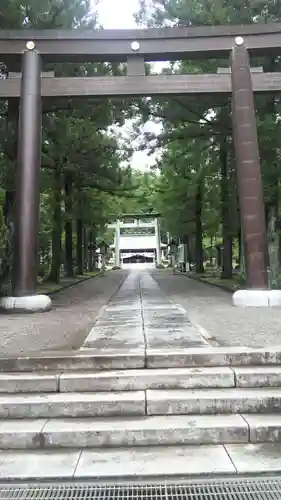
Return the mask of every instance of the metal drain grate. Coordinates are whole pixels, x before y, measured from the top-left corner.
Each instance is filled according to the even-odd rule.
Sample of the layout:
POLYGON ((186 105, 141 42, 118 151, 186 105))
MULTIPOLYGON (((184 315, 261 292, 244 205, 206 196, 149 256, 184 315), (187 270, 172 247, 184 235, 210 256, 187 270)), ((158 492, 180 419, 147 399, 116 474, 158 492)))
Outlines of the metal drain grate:
POLYGON ((62 483, 42 484, 20 484, 16 485, 4 484, 0 485, 0 500, 158 500, 277 500, 281 499, 281 477, 272 477, 264 479, 248 479, 244 478, 236 479, 227 479, 191 482, 182 482, 179 484, 114 484, 110 484, 72 483, 68 484, 62 483))

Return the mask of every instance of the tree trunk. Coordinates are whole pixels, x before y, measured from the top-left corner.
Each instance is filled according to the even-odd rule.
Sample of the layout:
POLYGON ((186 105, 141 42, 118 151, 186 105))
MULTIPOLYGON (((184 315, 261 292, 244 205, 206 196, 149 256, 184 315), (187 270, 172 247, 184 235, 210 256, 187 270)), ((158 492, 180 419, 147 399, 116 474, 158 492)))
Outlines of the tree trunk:
POLYGON ((7 185, 7 189, 5 192, 5 197, 3 209, 3 216, 4 222, 8 231, 5 253, 2 264, 1 277, 1 281, 3 282, 10 279, 12 272, 14 241, 14 224, 15 202, 15 178, 18 143, 18 130, 19 108, 19 98, 8 99, 8 104, 6 126, 6 133, 7 141, 3 144, 4 154, 14 163, 9 169, 8 178, 6 179, 7 185))
POLYGON ((5 192, 5 196, 3 210, 4 221, 6 226, 10 225, 9 224, 13 219, 14 212, 15 198, 15 191, 11 191, 7 190, 5 192))
POLYGON ((204 274, 203 255, 203 238, 202 215, 203 191, 204 182, 203 178, 198 180, 196 195, 195 206, 195 211, 196 233, 195 251, 196 269, 196 274, 204 274))
POLYGON ((73 182, 72 175, 68 172, 65 176, 64 189, 65 187, 65 218, 66 216, 65 225, 65 272, 67 277, 74 277, 73 262, 73 234, 72 223, 73 201, 73 182))
POLYGON ((238 263, 239 269, 241 269, 242 263, 242 241, 241 226, 239 229, 237 239, 238 237, 238 263))
POLYGON ((212 237, 210 237, 210 257, 209 262, 210 260, 210 265, 213 266, 213 256, 214 242, 214 238, 212 237))
POLYGON ((61 185, 61 173, 59 168, 54 169, 53 203, 53 213, 52 236, 52 254, 51 267, 50 274, 48 279, 56 283, 60 283, 60 272, 62 252, 61 238, 62 232, 62 219, 61 204, 62 200, 61 185))
POLYGON ((227 140, 226 136, 222 136, 220 143, 220 152, 221 174, 221 216, 223 239, 223 247, 222 268, 221 279, 232 279, 232 268, 233 246, 233 241, 231 233, 230 222, 230 212, 229 208, 230 204, 229 189, 228 160, 227 145, 227 140))
POLYGON ((96 239, 97 237, 95 229, 93 229, 92 232, 92 251, 93 267, 92 271, 96 270, 96 252, 97 248, 96 239))
POLYGON ((224 237, 223 249, 222 268, 221 278, 224 279, 230 279, 232 278, 233 270, 233 266, 232 262, 233 256, 233 239, 231 235, 227 234, 224 237))
POLYGON ((84 227, 83 232, 83 259, 84 271, 88 272, 87 271, 89 267, 88 262, 88 231, 86 227, 84 227))
POLYGON ((83 275, 84 271, 83 252, 83 223, 81 219, 76 219, 76 262, 77 274, 79 275, 83 275))
MULTIPOLYGON (((266 157, 268 165, 270 165, 270 169, 266 173, 266 179, 269 190, 271 194, 270 199, 265 205, 266 228, 267 230, 272 210, 278 217, 279 211, 279 167, 278 152, 276 147, 270 147, 270 143, 266 150, 266 157)), ((277 116, 276 102, 279 100, 276 95, 267 94, 264 106, 259 109, 259 114, 262 118, 271 115, 277 116)), ((278 70, 278 60, 276 56, 269 56, 264 61, 264 72, 273 73, 278 70)), ((270 264, 269 259, 269 253, 267 250, 266 260, 267 268, 270 264)), ((279 265, 281 262, 281 252, 279 252, 279 265)), ((280 240, 280 247, 281 245, 281 238, 280 240)))
POLYGON ((88 247, 87 245, 88 253, 88 268, 89 272, 92 272, 93 270, 93 247, 92 249, 93 243, 93 230, 91 229, 89 230, 88 243, 88 247))

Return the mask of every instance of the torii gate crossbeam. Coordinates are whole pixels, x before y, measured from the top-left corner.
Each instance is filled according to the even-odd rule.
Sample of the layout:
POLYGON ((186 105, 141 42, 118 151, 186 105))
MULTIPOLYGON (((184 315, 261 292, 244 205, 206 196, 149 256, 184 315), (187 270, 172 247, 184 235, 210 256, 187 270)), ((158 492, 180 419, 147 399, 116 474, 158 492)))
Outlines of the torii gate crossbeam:
POLYGON ((158 28, 146 29, 122 30, 25 30, 18 31, 12 30, 0 30, 0 53, 5 60, 12 59, 20 59, 27 41, 34 40, 37 48, 44 60, 50 62, 61 61, 124 61, 133 54, 132 45, 133 41, 139 43, 138 55, 143 57, 147 61, 175 60, 196 58, 223 57, 227 56, 232 49, 234 38, 238 36, 243 36, 248 49, 251 53, 261 55, 280 54, 281 23, 276 23, 262 25, 261 24, 191 27, 158 28))
MULTIPOLYGON (((41 96, 54 98, 61 97, 70 97, 74 98, 83 96, 86 97, 120 97, 120 98, 141 96, 178 95, 203 95, 210 94, 215 96, 226 95, 231 95, 231 76, 227 74, 187 74, 185 75, 127 76, 121 77, 81 77, 55 78, 43 77, 41 83, 41 96)), ((254 92, 261 93, 269 92, 276 93, 281 93, 281 73, 252 73, 252 79, 254 92)), ((15 98, 20 97, 20 79, 13 78, 0 81, 0 99, 15 98)))

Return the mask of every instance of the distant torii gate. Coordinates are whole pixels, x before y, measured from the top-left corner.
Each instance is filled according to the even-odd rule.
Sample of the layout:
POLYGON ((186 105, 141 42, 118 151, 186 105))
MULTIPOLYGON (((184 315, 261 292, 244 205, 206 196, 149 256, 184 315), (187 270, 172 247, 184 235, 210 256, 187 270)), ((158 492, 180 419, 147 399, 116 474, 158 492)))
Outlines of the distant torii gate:
POLYGON ((141 214, 127 214, 121 215, 117 218, 115 223, 108 224, 108 227, 115 229, 115 237, 114 241, 115 245, 115 266, 120 268, 121 264, 121 250, 120 245, 121 233, 121 229, 147 228, 150 229, 150 228, 154 229, 154 233, 153 238, 155 242, 153 247, 155 247, 156 259, 156 265, 159 266, 162 264, 161 239, 160 237, 159 218, 160 214, 156 213, 145 213, 141 214), (134 221, 129 223, 128 219, 132 219, 134 221), (149 223, 148 219, 153 219, 149 223))
POLYGON ((16 208, 13 277, 12 284, 13 296, 2 300, 2 308, 31 311, 50 309, 50 298, 36 295, 36 273, 39 202, 39 177, 41 146, 41 98, 96 96, 102 97, 148 95, 227 94, 232 93, 232 113, 241 220, 247 266, 247 290, 236 292, 233 297, 234 305, 253 305, 260 306, 281 305, 281 291, 269 291, 266 265, 267 259, 267 247, 264 208, 253 92, 281 92, 281 73, 256 73, 251 75, 248 51, 254 55, 273 54, 280 55, 281 24, 225 26, 191 28, 187 27, 134 30, 87 30, 59 31, 55 30, 39 31, 29 30, 0 32, 0 60, 5 62, 9 71, 17 71, 18 62, 22 63, 22 78, 8 78, 0 81, 0 99, 20 98, 18 157, 18 169, 16 185, 16 208), (231 53, 231 74, 145 76, 145 61, 172 60, 224 56, 231 53), (80 61, 104 61, 127 62, 127 77, 41 78, 41 61, 45 63, 80 61))

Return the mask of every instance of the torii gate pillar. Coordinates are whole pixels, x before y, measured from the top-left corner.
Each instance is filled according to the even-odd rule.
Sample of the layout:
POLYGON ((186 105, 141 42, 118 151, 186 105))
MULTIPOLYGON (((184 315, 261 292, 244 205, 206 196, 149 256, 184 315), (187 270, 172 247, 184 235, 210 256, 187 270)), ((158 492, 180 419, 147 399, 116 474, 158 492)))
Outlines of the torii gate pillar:
POLYGON ((268 290, 267 259, 267 242, 264 205, 256 121, 251 72, 248 52, 242 37, 237 37, 232 51, 231 66, 233 135, 234 140, 241 223, 243 235, 244 251, 246 267, 247 289, 236 291, 233 296, 233 305, 240 306, 269 307, 273 305, 281 305, 281 290, 268 290))
POLYGON ((41 59, 39 53, 35 50, 35 43, 31 41, 26 43, 26 49, 22 56, 22 69, 20 102, 19 125, 18 155, 16 185, 15 221, 14 234, 13 257, 12 297, 4 297, 1 301, 1 308, 7 311, 16 312, 43 312, 51 308, 51 299, 44 295, 36 295, 37 275, 37 247, 39 216, 40 185, 39 180, 41 152, 41 59))

